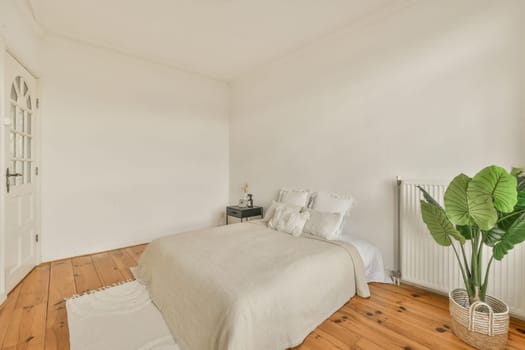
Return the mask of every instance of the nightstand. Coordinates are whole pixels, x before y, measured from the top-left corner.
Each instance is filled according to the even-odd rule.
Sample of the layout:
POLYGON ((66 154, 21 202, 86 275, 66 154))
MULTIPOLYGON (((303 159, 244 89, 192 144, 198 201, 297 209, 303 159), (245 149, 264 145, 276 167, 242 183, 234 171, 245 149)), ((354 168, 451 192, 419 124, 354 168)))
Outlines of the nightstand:
POLYGON ((259 216, 263 219, 263 208, 258 206, 251 207, 227 206, 226 211, 226 224, 228 224, 228 217, 231 216, 233 217, 240 218, 241 222, 242 222, 245 217, 247 221, 250 217, 254 217, 259 216))

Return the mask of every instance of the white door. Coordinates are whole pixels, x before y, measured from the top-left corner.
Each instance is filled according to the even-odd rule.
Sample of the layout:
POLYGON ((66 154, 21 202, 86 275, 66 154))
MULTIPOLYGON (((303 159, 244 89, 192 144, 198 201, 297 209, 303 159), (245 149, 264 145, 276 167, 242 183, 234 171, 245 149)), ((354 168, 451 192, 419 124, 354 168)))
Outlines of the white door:
POLYGON ((5 59, 6 107, 4 123, 5 141, 4 150, 5 170, 5 181, 2 185, 5 196, 5 222, 4 226, 5 238, 5 258, 4 263, 6 292, 10 291, 36 265, 39 258, 37 240, 38 208, 39 198, 36 177, 37 171, 37 143, 38 139, 36 123, 36 79, 11 56, 7 53, 5 59))

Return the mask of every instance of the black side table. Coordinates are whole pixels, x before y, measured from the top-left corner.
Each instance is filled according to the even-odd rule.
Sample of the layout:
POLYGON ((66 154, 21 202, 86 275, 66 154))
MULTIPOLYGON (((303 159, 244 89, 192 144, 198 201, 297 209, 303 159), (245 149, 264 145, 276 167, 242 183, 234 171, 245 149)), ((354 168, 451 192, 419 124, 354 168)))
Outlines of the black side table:
POLYGON ((226 212, 226 224, 228 224, 228 217, 230 216, 240 218, 242 223, 245 217, 247 221, 250 217, 260 216, 262 219, 263 217, 263 208, 259 206, 250 207, 228 206, 227 205, 226 212))

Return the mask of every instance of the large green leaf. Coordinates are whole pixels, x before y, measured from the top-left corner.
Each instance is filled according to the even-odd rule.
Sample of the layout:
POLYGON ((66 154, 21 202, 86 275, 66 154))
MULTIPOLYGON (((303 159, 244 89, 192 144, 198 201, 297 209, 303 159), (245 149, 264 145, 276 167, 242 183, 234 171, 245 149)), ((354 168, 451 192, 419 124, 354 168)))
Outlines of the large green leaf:
POLYGON ((457 240, 464 244, 465 238, 456 230, 454 226, 447 217, 444 211, 438 206, 421 200, 421 210, 423 219, 434 239, 437 243, 443 246, 447 246, 452 245, 451 236, 457 240))
POLYGON ((524 191, 525 189, 525 176, 520 176, 522 177, 517 177, 517 190, 520 191, 524 191))
POLYGON ((445 193, 444 198, 446 213, 451 222, 456 225, 472 225, 474 222, 470 215, 467 196, 467 189, 470 182, 471 178, 464 174, 457 175, 449 185, 445 193))
POLYGON ((491 230, 484 232, 482 232, 483 238, 483 242, 488 246, 493 247, 499 242, 500 242, 504 235, 505 235, 506 231, 500 227, 496 226, 491 229, 491 230))
POLYGON ((511 175, 517 177, 523 174, 524 172, 524 170, 520 168, 513 167, 511 170, 511 175))
POLYGON ((445 211, 439 203, 421 186, 417 186, 418 189, 422 192, 424 197, 427 202, 437 207, 444 212, 445 211))
POLYGON ((498 216, 497 212, 493 205, 492 198, 485 196, 480 196, 473 199, 469 198, 469 212, 475 223, 479 226, 481 230, 488 230, 492 228, 497 222, 498 216))
POLYGON ((462 236, 467 240, 471 240, 472 238, 472 230, 475 229, 477 230, 477 226, 461 225, 456 225, 456 230, 461 233, 462 236))
POLYGON ((518 200, 516 205, 519 207, 525 207, 525 190, 521 190, 523 191, 518 192, 518 200))
POLYGON ((518 201, 516 205, 519 208, 525 208, 525 176, 523 176, 517 178, 517 185, 518 197, 518 201))
POLYGON ((494 203, 494 207, 498 210, 504 213, 508 213, 512 212, 517 200, 517 179, 511 175, 503 168, 495 166, 489 166, 479 172, 473 179, 473 191, 487 191, 492 196, 494 203))
POLYGON ((519 216, 512 225, 502 237, 500 241, 494 246, 493 251, 494 258, 497 260, 502 260, 505 255, 512 249, 513 249, 515 245, 525 241, 525 213, 519 216))
POLYGON ((514 212, 509 214, 499 213, 499 217, 498 222, 496 227, 498 227, 504 231, 507 232, 514 224, 520 217, 521 214, 524 213, 525 208, 517 206, 516 206, 514 212))
POLYGON ((496 209, 503 213, 507 213, 512 212, 517 202, 517 182, 515 177, 506 172, 503 168, 495 166, 490 166, 485 168, 473 177, 468 185, 467 192, 469 211, 470 215, 481 230, 489 230, 496 224, 498 217, 496 209))

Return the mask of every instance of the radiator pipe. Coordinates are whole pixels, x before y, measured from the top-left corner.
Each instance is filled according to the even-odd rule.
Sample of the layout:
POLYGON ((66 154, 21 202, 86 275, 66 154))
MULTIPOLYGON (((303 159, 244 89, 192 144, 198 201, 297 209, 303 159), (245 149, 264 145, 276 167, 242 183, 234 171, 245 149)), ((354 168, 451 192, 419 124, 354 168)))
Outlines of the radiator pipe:
POLYGON ((395 233, 396 240, 395 263, 395 271, 393 271, 392 278, 395 285, 400 285, 401 279, 401 200, 402 182, 402 178, 399 176, 397 176, 396 181, 397 212, 396 223, 396 235, 395 233))

